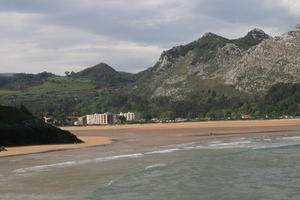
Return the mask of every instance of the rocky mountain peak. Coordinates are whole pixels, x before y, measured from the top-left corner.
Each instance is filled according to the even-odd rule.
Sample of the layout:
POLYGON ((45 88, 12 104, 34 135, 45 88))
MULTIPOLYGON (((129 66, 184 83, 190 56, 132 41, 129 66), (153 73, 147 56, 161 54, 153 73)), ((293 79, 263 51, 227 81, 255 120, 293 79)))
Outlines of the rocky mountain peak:
POLYGON ((249 36, 247 37, 252 37, 253 39, 260 40, 260 41, 266 39, 270 38, 271 37, 262 30, 263 29, 256 28, 254 29, 249 32, 248 33, 246 37, 249 36))
POLYGON ((99 63, 98 65, 94 66, 94 68, 98 68, 101 69, 99 68, 103 69, 107 69, 113 71, 115 71, 112 67, 105 63, 99 63))
POLYGON ((215 34, 211 32, 207 32, 202 36, 205 37, 210 37, 215 35, 215 34))
POLYGON ((247 50, 252 47, 258 44, 267 39, 272 38, 262 30, 257 28, 255 28, 247 33, 247 35, 243 37, 238 39, 232 40, 236 45, 245 50, 247 50))
POLYGON ((218 35, 211 32, 208 32, 204 34, 199 40, 203 39, 204 38, 212 38, 221 37, 219 36, 218 35))

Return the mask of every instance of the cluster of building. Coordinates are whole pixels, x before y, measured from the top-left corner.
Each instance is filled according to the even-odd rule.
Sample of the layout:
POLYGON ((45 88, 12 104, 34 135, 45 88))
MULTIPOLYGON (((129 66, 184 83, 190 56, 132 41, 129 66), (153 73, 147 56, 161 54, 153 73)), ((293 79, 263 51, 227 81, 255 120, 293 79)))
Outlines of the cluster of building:
MULTIPOLYGON (((109 112, 101 114, 92 114, 79 117, 75 116, 69 116, 67 117, 63 120, 59 121, 52 117, 44 117, 44 121, 47 123, 57 125, 73 125, 77 126, 90 125, 101 125, 116 124, 120 124, 125 121, 132 122, 145 122, 145 119, 141 119, 141 117, 140 113, 134 112, 121 113, 117 114, 113 114, 109 112)), ((153 118, 149 121, 156 123, 171 122, 183 122, 188 121, 188 119, 179 117, 172 120, 164 120, 157 118, 153 118)), ((239 118, 236 113, 232 113, 230 117, 224 118, 226 120, 233 120, 240 119, 245 120, 250 119, 254 119, 251 115, 241 114, 239 118)), ((202 118, 198 118, 198 120, 203 121, 209 121, 213 119, 210 117, 204 117, 202 118)), ((285 115, 278 118, 282 119, 286 119, 293 118, 293 117, 285 115)), ((269 115, 265 115, 265 119, 269 119, 269 115)))
POLYGON ((139 113, 132 112, 124 113, 114 114, 107 112, 108 113, 98 114, 92 114, 76 118, 76 120, 72 121, 71 124, 74 125, 100 125, 115 124, 119 124, 123 121, 121 120, 132 121, 138 121, 141 119, 139 113))

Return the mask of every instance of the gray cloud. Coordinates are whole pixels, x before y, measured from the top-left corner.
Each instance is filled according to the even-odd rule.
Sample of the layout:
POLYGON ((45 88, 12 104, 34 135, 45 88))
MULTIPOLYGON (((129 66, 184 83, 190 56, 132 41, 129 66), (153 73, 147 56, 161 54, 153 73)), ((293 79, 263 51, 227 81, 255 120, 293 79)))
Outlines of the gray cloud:
POLYGON ((106 62, 119 70, 134 72, 153 65, 155 61, 163 50, 173 46, 186 43, 198 38, 204 33, 210 31, 232 39, 243 36, 246 32, 255 27, 265 29, 267 33, 274 35, 279 34, 288 30, 300 21, 300 16, 296 12, 300 7, 296 0, 197 0, 93 0, 0 0, 0 41, 2 45, 0 49, 0 58, 2 62, 0 66, 0 72, 12 71, 37 72, 44 70, 61 73, 65 70, 79 70, 87 66, 102 62, 106 62))

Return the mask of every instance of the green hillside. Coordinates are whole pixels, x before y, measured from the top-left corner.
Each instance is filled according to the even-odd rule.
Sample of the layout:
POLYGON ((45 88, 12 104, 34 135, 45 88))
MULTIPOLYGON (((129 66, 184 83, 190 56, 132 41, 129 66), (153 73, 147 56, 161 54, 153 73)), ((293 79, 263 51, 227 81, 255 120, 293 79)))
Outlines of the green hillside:
POLYGON ((79 78, 84 78, 92 81, 93 84, 99 89, 99 88, 110 87, 118 87, 126 85, 132 83, 136 80, 135 75, 133 74, 122 72, 118 72, 108 65, 104 63, 100 63, 100 64, 94 66, 86 69, 77 73, 74 74, 70 77, 79 78))
POLYGON ((54 116, 62 121, 68 115, 84 115, 89 113, 102 112, 138 111, 142 113, 144 117, 186 117, 191 118, 200 117, 227 118, 231 113, 250 114, 257 117, 267 115, 278 116, 283 114, 298 115, 299 102, 294 99, 298 97, 298 92, 289 94, 292 98, 287 97, 275 103, 267 101, 269 94, 273 98, 277 98, 274 91, 279 90, 293 91, 300 81, 299 49, 300 35, 300 27, 280 36, 273 38, 258 29, 251 30, 246 36, 231 40, 212 33, 207 33, 197 40, 187 44, 175 47, 163 52, 154 66, 137 74, 133 74, 117 71, 104 62, 76 73, 72 72, 63 77, 44 72, 39 74, 16 74, 12 76, 0 76, 0 102, 5 105, 15 105, 24 104, 36 115, 40 117, 47 115, 54 116))
POLYGON ((49 114, 57 116, 62 119, 67 115, 76 115, 85 114, 90 112, 94 112, 96 104, 95 102, 99 95, 105 95, 116 92, 125 86, 134 82, 141 75, 115 71, 112 67, 111 67, 103 63, 99 64, 76 73, 72 73, 67 76, 59 76, 45 72, 38 74, 17 74, 10 76, 0 77, 0 101, 2 104, 15 106, 22 104, 26 105, 34 114, 40 117, 49 114))

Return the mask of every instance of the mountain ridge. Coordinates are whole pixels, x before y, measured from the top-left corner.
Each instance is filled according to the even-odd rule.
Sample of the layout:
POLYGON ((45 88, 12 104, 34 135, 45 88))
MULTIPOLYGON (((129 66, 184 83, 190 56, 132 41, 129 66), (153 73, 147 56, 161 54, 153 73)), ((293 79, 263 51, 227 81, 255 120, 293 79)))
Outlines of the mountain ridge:
POLYGON ((0 92, 1 102, 8 104, 26 103, 30 102, 33 109, 37 107, 39 112, 68 113, 75 115, 77 113, 83 114, 92 113, 96 110, 100 112, 113 111, 140 111, 144 113, 153 112, 162 112, 166 109, 176 110, 184 104, 191 104, 186 107, 187 112, 179 111, 183 113, 192 112, 191 116, 197 116, 196 111, 207 113, 212 109, 226 109, 243 107, 247 102, 254 101, 270 92, 270 88, 281 83, 295 84, 300 82, 300 26, 297 24, 296 28, 280 36, 272 37, 266 34, 263 30, 257 29, 250 30, 244 37, 233 39, 228 39, 210 32, 197 39, 185 45, 179 45, 163 52, 157 62, 151 67, 139 73, 135 74, 117 71, 103 62, 76 73, 72 73, 65 77, 58 76, 46 78, 39 86, 28 85, 29 89, 22 89, 5 91, 1 86, 1 76, 0 80, 0 92), (198 106, 207 108, 201 110, 198 106), (36 99, 32 103, 32 98, 36 99))

